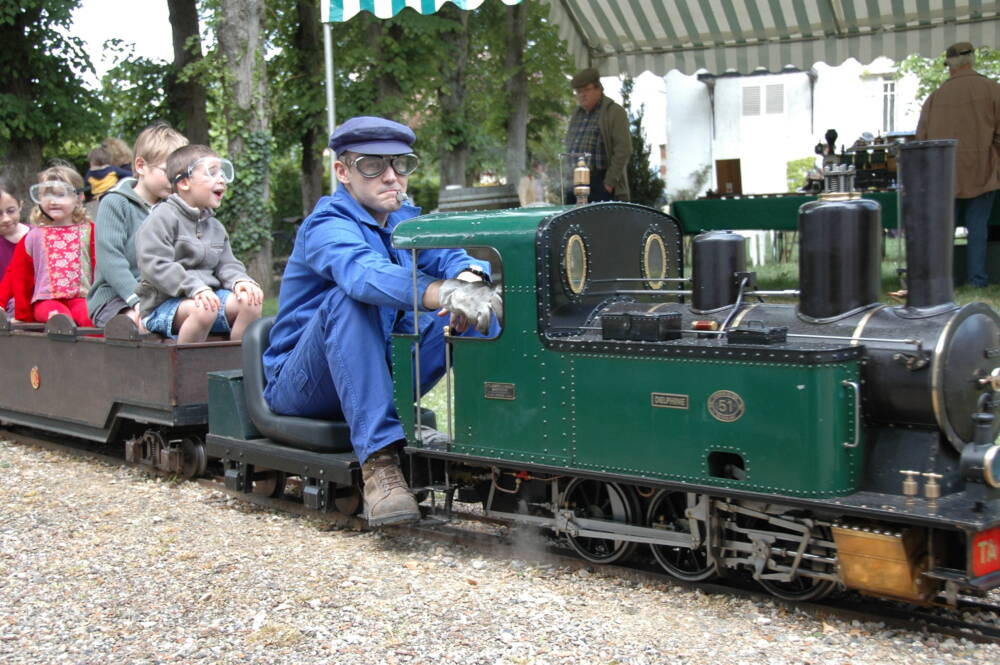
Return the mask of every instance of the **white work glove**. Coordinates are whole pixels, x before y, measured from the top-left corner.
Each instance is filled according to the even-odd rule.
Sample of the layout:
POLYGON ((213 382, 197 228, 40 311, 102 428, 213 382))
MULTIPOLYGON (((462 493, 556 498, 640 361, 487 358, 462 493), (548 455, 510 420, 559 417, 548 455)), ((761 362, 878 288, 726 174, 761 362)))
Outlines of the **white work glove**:
POLYGON ((475 326, 480 333, 485 334, 490 330, 491 313, 495 313, 499 320, 502 316, 502 300, 498 290, 483 282, 471 282, 455 279, 445 279, 440 287, 439 294, 441 307, 453 314, 464 318, 475 326))

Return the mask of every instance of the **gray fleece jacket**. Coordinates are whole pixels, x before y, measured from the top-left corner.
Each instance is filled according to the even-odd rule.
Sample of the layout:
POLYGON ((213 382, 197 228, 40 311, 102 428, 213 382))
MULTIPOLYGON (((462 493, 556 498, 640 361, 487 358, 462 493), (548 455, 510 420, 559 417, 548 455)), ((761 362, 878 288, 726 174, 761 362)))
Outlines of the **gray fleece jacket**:
POLYGON ((133 190, 137 180, 130 178, 122 181, 102 198, 95 221, 96 269, 94 283, 87 296, 88 308, 91 316, 102 306, 116 296, 121 297, 130 307, 140 300, 134 292, 138 284, 139 271, 136 258, 134 235, 149 213, 150 206, 133 190))
POLYGON ((189 298, 206 288, 231 290, 237 282, 244 281, 255 283, 247 274, 244 265, 233 255, 226 229, 212 214, 212 210, 191 207, 176 192, 154 207, 149 216, 136 233, 135 239, 141 280, 135 292, 140 296, 140 315, 146 317, 159 305, 173 297, 189 298))

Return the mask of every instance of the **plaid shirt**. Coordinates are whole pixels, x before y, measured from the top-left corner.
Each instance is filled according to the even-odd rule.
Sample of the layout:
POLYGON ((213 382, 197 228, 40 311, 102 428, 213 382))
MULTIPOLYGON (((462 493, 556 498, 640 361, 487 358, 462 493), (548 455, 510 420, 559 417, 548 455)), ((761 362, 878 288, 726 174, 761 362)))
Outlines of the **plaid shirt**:
MULTIPOLYGON (((595 170, 606 170, 609 162, 598 124, 601 109, 604 103, 604 97, 601 102, 589 112, 578 106, 571 118, 566 139, 566 153, 592 153, 588 166, 595 170)), ((575 166, 576 160, 571 158, 572 165, 575 166)))

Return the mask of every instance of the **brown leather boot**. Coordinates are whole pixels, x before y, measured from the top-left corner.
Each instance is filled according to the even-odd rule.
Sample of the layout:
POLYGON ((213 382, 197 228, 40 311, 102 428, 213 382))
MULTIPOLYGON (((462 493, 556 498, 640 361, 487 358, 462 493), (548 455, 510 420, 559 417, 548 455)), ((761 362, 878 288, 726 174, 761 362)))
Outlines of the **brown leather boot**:
POLYGON ((400 468, 396 453, 389 449, 383 449, 371 455, 362 466, 362 474, 364 485, 364 515, 370 526, 378 526, 419 521, 420 513, 416 500, 410 491, 400 468))

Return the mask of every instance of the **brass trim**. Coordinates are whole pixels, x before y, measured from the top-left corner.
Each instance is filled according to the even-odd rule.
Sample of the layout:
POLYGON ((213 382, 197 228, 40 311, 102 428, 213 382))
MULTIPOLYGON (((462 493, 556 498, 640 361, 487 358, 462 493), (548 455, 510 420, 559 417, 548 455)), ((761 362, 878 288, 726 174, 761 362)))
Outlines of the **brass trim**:
POLYGON ((729 423, 737 421, 744 415, 746 410, 743 398, 736 392, 729 390, 717 390, 710 395, 706 402, 708 410, 711 416, 720 422, 729 423), (732 409, 727 405, 733 405, 732 409))
POLYGON ((576 295, 582 293, 586 285, 588 268, 586 240, 580 234, 574 233, 567 239, 565 247, 564 271, 567 284, 571 292, 576 295), (580 268, 577 273, 571 272, 571 255, 575 247, 578 248, 580 256, 580 268), (576 279, 573 278, 576 273, 576 279))
POLYGON ((516 399, 516 384, 505 382, 498 382, 484 381, 484 399, 512 401, 516 399))
POLYGON ((762 303, 753 303, 738 314, 731 325, 730 324, 730 329, 739 327, 744 317, 752 310, 760 305, 762 303))
POLYGON ((661 235, 654 232, 648 235, 644 241, 642 271, 643 277, 647 279, 646 284, 653 290, 658 290, 662 289, 668 271, 666 246, 661 235), (661 269, 658 275, 653 275, 650 266, 650 249, 653 244, 658 245, 661 257, 661 269))
POLYGON ((1000 449, 1000 445, 994 445, 986 451, 983 460, 983 472, 985 482, 991 487, 996 488, 1000 488, 1000 478, 996 478, 993 474, 993 468, 994 462, 1000 449))
POLYGON ((859 339, 863 336, 864 329, 875 314, 888 306, 884 305, 879 305, 868 312, 860 319, 853 332, 851 338, 851 345, 856 347, 859 343, 859 339))
POLYGON ((853 200, 863 198, 860 192, 824 192, 818 195, 818 199, 824 201, 834 201, 853 200))
POLYGON ((690 405, 690 400, 689 395, 683 394, 679 394, 651 392, 651 406, 655 408, 666 408, 673 409, 688 410, 690 405))

